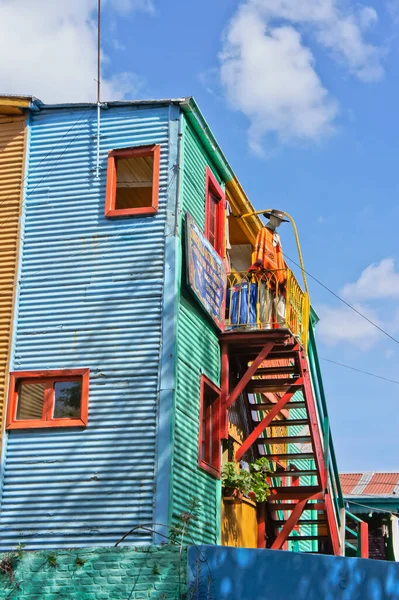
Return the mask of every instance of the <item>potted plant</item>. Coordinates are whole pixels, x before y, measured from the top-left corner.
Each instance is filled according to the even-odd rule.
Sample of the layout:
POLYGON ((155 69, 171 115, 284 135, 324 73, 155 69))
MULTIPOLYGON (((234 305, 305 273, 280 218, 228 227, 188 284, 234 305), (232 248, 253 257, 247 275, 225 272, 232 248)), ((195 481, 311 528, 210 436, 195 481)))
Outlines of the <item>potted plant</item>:
POLYGON ((237 464, 233 462, 228 462, 223 465, 222 472, 222 477, 223 495, 226 497, 232 497, 240 500, 244 495, 259 503, 264 502, 270 494, 269 486, 267 482, 267 477, 272 473, 269 461, 264 456, 249 465, 249 471, 240 467, 237 471, 237 464))
POLYGON ((240 468, 237 472, 237 464, 232 462, 228 462, 223 465, 221 474, 223 490, 223 496, 235 498, 240 501, 243 496, 248 494, 250 490, 250 473, 240 468))

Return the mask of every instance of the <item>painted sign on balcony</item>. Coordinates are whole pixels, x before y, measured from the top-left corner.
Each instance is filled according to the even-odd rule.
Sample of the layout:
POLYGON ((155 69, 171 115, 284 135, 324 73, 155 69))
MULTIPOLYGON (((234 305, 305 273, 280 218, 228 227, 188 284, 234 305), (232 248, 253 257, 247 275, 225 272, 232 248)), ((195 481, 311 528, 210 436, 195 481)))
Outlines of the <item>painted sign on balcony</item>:
POLYGON ((187 272, 188 284, 198 301, 220 329, 224 329, 225 307, 226 272, 224 266, 223 261, 201 231, 190 214, 186 212, 186 237, 187 259, 187 272))

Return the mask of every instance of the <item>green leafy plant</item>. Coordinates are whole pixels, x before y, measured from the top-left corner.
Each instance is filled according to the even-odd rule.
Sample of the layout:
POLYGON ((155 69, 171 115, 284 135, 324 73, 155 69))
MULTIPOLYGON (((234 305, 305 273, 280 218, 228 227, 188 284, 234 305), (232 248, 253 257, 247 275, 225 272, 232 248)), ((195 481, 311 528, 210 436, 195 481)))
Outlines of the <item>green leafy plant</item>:
POLYGON ((57 563, 57 558, 56 554, 52 553, 50 553, 47 557, 47 561, 50 566, 54 568, 56 567, 57 563))
POLYGON ((237 490, 243 494, 253 499, 257 502, 264 502, 270 494, 267 478, 271 473, 270 463, 264 456, 249 465, 249 471, 240 467, 237 471, 237 463, 232 462, 228 462, 223 465, 221 475, 223 488, 226 490, 226 495, 234 495, 233 490, 237 490))
POLYGON ((226 491, 226 495, 234 495, 234 490, 236 490, 247 496, 251 489, 251 477, 249 471, 241 469, 237 470, 236 463, 228 462, 223 465, 221 474, 222 484, 226 491))
POLYGON ((86 560, 78 556, 76 556, 75 561, 75 566, 78 567, 83 567, 86 562, 86 560))
POLYGON ((171 527, 169 534, 169 539, 172 544, 177 544, 181 543, 185 533, 189 530, 192 522, 196 520, 200 511, 200 503, 196 497, 192 497, 189 501, 187 507, 187 511, 180 514, 178 518, 178 522, 171 527))
POLYGON ((264 502, 270 494, 269 486, 267 482, 267 478, 272 472, 271 467, 269 461, 264 457, 260 457, 262 458, 257 459, 254 463, 250 464, 251 484, 252 489, 250 490, 254 493, 256 502, 264 502))
POLYGON ((17 564, 23 557, 23 549, 25 548, 25 544, 19 543, 12 551, 4 555, 0 562, 0 573, 10 578, 10 582, 14 582, 14 571, 17 564))

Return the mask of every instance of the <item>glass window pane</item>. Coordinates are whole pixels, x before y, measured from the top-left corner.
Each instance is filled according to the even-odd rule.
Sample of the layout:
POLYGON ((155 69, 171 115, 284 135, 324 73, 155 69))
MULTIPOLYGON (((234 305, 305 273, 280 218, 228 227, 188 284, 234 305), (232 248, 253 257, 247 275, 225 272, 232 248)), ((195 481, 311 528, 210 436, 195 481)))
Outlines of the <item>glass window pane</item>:
POLYGON ((81 398, 82 384, 78 381, 70 382, 64 381, 62 382, 55 382, 54 387, 54 411, 53 418, 80 418, 81 398))
POLYGON ((44 399, 45 383, 21 383, 19 387, 16 419, 19 420, 30 419, 41 420, 42 419, 44 399))

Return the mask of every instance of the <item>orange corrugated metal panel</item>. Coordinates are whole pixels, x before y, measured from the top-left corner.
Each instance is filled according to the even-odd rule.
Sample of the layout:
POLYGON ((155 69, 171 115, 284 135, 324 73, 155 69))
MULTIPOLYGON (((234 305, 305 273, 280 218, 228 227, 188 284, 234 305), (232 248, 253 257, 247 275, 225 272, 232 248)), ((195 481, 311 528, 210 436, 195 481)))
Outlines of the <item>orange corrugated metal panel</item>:
POLYGON ((18 250, 18 237, 21 206, 23 173, 24 172, 25 134, 25 116, 0 116, 0 255, 0 424, 2 433, 5 404, 5 397, 7 389, 9 354, 11 337, 18 250))
POLYGON ((399 480, 399 473, 374 473, 372 478, 366 487, 363 492, 364 495, 391 495, 399 480))
POLYGON ((352 491, 359 482, 362 476, 362 473, 347 473, 342 475, 341 473, 340 478, 342 489, 343 494, 351 494, 352 491))

